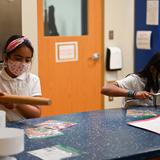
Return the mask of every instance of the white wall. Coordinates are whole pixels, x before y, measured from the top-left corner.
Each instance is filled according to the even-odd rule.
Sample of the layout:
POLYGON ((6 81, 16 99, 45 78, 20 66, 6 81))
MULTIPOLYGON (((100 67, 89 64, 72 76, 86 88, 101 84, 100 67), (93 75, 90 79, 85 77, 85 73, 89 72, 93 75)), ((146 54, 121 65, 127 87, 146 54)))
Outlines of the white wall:
MULTIPOLYGON (((105 77, 105 84, 107 80, 111 78, 120 79, 124 77, 129 73, 133 73, 134 63, 134 13, 134 0, 105 0, 105 48, 108 46, 117 46, 121 48, 123 53, 123 69, 120 71, 112 72, 112 75, 109 71, 104 73, 105 77), (113 40, 109 40, 108 34, 109 30, 113 30, 114 32, 114 38, 113 40)), ((121 98, 113 97, 113 101, 109 101, 107 95, 105 98, 105 108, 116 107, 120 107, 121 103, 121 98)))
POLYGON ((32 67, 32 72, 36 74, 38 74, 38 42, 37 19, 37 0, 21 0, 22 6, 22 35, 24 35, 30 39, 33 45, 34 49, 34 55, 32 67))

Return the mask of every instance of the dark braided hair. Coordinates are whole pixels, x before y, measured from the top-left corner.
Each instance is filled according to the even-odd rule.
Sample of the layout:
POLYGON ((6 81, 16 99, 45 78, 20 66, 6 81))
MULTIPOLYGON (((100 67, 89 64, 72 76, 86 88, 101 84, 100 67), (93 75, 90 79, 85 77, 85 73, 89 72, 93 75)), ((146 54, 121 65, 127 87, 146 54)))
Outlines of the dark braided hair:
POLYGON ((158 91, 160 88, 159 82, 158 78, 159 80, 158 76, 160 72, 160 52, 157 52, 157 53, 153 55, 153 56, 148 63, 144 68, 144 69, 137 74, 139 76, 142 78, 146 79, 147 81, 145 86, 145 90, 149 92, 152 90, 154 91, 152 92, 158 92, 158 91), (151 66, 155 67, 155 68, 157 71, 156 75, 154 78, 153 74, 150 69, 151 66))

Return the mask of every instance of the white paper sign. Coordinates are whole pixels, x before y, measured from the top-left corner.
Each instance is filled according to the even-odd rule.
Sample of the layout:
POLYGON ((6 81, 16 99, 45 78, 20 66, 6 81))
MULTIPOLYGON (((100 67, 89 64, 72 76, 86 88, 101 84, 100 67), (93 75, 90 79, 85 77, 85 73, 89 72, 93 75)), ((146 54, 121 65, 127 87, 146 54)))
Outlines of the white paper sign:
POLYGON ((59 42, 61 43, 56 43, 56 62, 62 62, 73 61, 77 61, 78 59, 78 47, 77 42, 59 42))
POLYGON ((158 24, 159 20, 159 1, 157 0, 147 0, 147 11, 146 20, 146 24, 151 25, 158 25, 159 23, 158 24))
POLYGON ((136 38, 136 45, 137 49, 149 49, 147 50, 151 49, 151 37, 152 31, 137 31, 136 38))

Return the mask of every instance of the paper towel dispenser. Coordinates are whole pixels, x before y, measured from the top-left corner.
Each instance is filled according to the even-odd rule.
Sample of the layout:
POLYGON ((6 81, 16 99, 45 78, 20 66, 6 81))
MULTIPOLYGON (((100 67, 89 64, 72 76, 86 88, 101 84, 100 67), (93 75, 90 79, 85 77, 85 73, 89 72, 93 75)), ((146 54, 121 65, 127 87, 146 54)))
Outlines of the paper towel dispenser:
POLYGON ((110 71, 121 70, 122 68, 122 52, 120 48, 116 47, 108 47, 106 51, 106 70, 110 71))

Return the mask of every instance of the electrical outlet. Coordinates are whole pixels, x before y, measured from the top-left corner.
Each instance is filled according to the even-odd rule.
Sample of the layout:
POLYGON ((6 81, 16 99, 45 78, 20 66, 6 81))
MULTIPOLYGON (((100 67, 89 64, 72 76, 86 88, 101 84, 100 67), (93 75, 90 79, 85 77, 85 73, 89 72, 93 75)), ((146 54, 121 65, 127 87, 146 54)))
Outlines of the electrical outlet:
POLYGON ((113 101, 115 99, 113 97, 109 96, 108 99, 109 101, 113 101))

